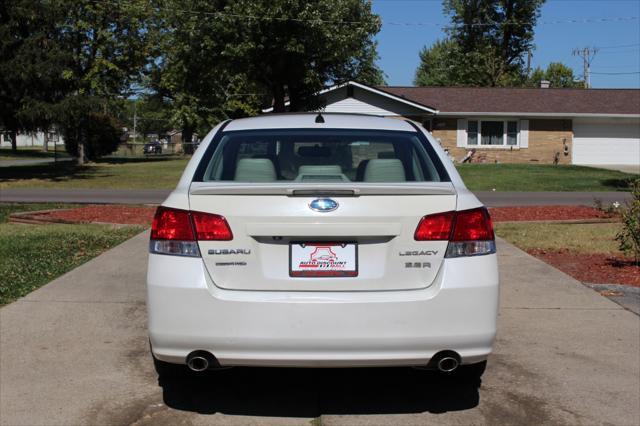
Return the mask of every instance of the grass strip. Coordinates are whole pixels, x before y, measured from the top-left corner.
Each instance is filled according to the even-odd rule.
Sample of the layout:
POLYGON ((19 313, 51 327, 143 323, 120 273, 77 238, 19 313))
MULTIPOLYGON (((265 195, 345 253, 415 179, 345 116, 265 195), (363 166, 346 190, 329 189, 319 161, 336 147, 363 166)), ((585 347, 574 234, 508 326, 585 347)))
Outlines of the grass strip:
POLYGON ((143 230, 142 227, 132 226, 117 228, 107 225, 29 225, 2 223, 0 227, 0 305, 7 304, 27 294, 70 270, 75 268, 105 251, 127 240, 143 230))
POLYGON ((617 243, 614 239, 616 234, 620 229, 622 225, 618 223, 586 224, 523 223, 495 223, 495 230, 497 235, 524 250, 533 249, 560 250, 567 250, 582 253, 598 253, 616 255, 621 255, 617 243))
POLYGON ((458 164, 457 168, 468 188, 473 191, 540 191, 629 191, 629 180, 639 176, 616 171, 581 166, 557 165, 507 164, 458 164))

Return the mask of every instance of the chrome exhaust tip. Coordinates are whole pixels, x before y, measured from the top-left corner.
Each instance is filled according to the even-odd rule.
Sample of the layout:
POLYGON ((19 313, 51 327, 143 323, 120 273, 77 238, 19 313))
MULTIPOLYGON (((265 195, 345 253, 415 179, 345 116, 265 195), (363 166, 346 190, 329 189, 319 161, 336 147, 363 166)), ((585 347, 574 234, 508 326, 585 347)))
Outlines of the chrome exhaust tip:
POLYGON ((191 371, 198 372, 200 372, 208 369, 209 367, 209 362, 205 357, 199 356, 194 356, 187 360, 187 365, 191 371))
POLYGON ((218 365, 217 361, 213 355, 206 351, 201 350, 197 350, 192 352, 187 356, 186 363, 188 367, 191 371, 197 372, 201 372, 209 369, 214 368, 218 365))
POLYGON ((459 360, 454 357, 449 356, 445 356, 438 360, 437 365, 438 370, 445 373, 451 373, 456 370, 459 366, 459 360))

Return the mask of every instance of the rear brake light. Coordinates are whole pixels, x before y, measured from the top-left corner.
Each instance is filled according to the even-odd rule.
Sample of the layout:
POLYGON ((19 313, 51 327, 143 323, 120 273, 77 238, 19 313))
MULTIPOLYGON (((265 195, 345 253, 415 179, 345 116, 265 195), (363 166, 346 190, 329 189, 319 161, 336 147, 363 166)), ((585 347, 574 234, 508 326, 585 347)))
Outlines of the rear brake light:
POLYGON ((420 222, 415 232, 414 238, 418 241, 440 241, 445 240, 449 241, 445 257, 455 257, 481 255, 495 253, 495 240, 492 222, 486 207, 460 211, 440 213, 423 217, 420 222))
POLYGON ((425 241, 448 240, 450 236, 453 222, 455 216, 455 212, 446 212, 427 216, 422 218, 414 234, 414 239, 418 241, 425 241))
POLYGON ((488 212, 486 208, 475 208, 477 209, 466 210, 457 212, 455 222, 455 227, 452 236, 451 241, 469 241, 490 240, 494 240, 494 235, 492 223, 488 212))
POLYGON ((205 241, 216 240, 231 240, 233 236, 228 224, 224 217, 218 215, 200 212, 192 212, 185 210, 163 207, 159 207, 154 217, 151 231, 150 252, 155 253, 195 257, 199 257, 200 253, 197 242, 199 240, 205 241))
POLYGON ((233 239, 233 235, 229 226, 225 218, 218 215, 199 212, 190 212, 195 226, 198 241, 199 240, 207 241, 214 240, 220 240, 227 241, 233 239))
POLYGON ((159 207, 156 212, 153 220, 151 234, 151 239, 156 240, 172 240, 195 241, 195 235, 188 211, 163 207, 159 207))

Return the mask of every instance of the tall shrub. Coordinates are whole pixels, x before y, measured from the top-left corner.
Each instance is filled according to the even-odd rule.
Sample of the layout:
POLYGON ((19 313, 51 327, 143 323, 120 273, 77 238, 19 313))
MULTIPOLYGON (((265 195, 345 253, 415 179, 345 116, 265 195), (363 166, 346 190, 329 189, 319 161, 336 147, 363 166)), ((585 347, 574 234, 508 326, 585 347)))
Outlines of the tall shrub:
POLYGON ((637 179, 631 183, 632 199, 627 205, 622 214, 622 218, 623 226, 620 232, 615 236, 619 244, 619 249, 623 252, 634 256, 636 264, 640 265, 640 179, 637 179))

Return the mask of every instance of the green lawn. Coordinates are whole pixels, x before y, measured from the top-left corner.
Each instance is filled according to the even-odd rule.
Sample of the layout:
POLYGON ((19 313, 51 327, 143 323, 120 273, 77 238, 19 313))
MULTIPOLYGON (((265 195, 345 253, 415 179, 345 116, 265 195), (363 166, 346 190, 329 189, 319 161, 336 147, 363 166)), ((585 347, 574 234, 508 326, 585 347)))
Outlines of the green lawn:
MULTIPOLYGON (((53 164, 26 166, 0 167, 0 189, 11 188, 111 188, 134 189, 169 189, 174 188, 189 158, 166 156, 144 158, 140 157, 121 157, 105 158, 96 163, 80 167, 68 162, 53 164)), ((627 190, 627 180, 638 176, 614 171, 578 166, 563 166, 520 164, 466 164, 457 166, 466 184, 471 190, 498 191, 604 191, 627 190)))
POLYGON ((617 243, 614 239, 616 234, 622 225, 617 223, 579 224, 501 223, 495 223, 496 235, 510 242, 524 250, 537 248, 551 250, 568 249, 572 251, 584 253, 593 253, 620 254, 617 243))
POLYGON ((519 164, 459 164, 457 168, 468 188, 475 191, 490 191, 494 189, 498 191, 607 191, 628 190, 628 180, 639 176, 615 171, 579 166, 566 166, 519 164))
POLYGON ((78 166, 70 162, 41 165, 4 167, 0 168, 0 189, 13 188, 110 188, 133 189, 171 189, 176 185, 188 161, 188 158, 161 157, 151 158, 107 158, 95 163, 82 166, 78 166))
POLYGON ((0 204, 0 305, 6 304, 23 296, 105 251, 141 232, 143 228, 135 226, 116 228, 106 225, 29 225, 6 223, 9 213, 16 211, 38 210, 62 207, 69 207, 69 205, 43 204, 0 204))

